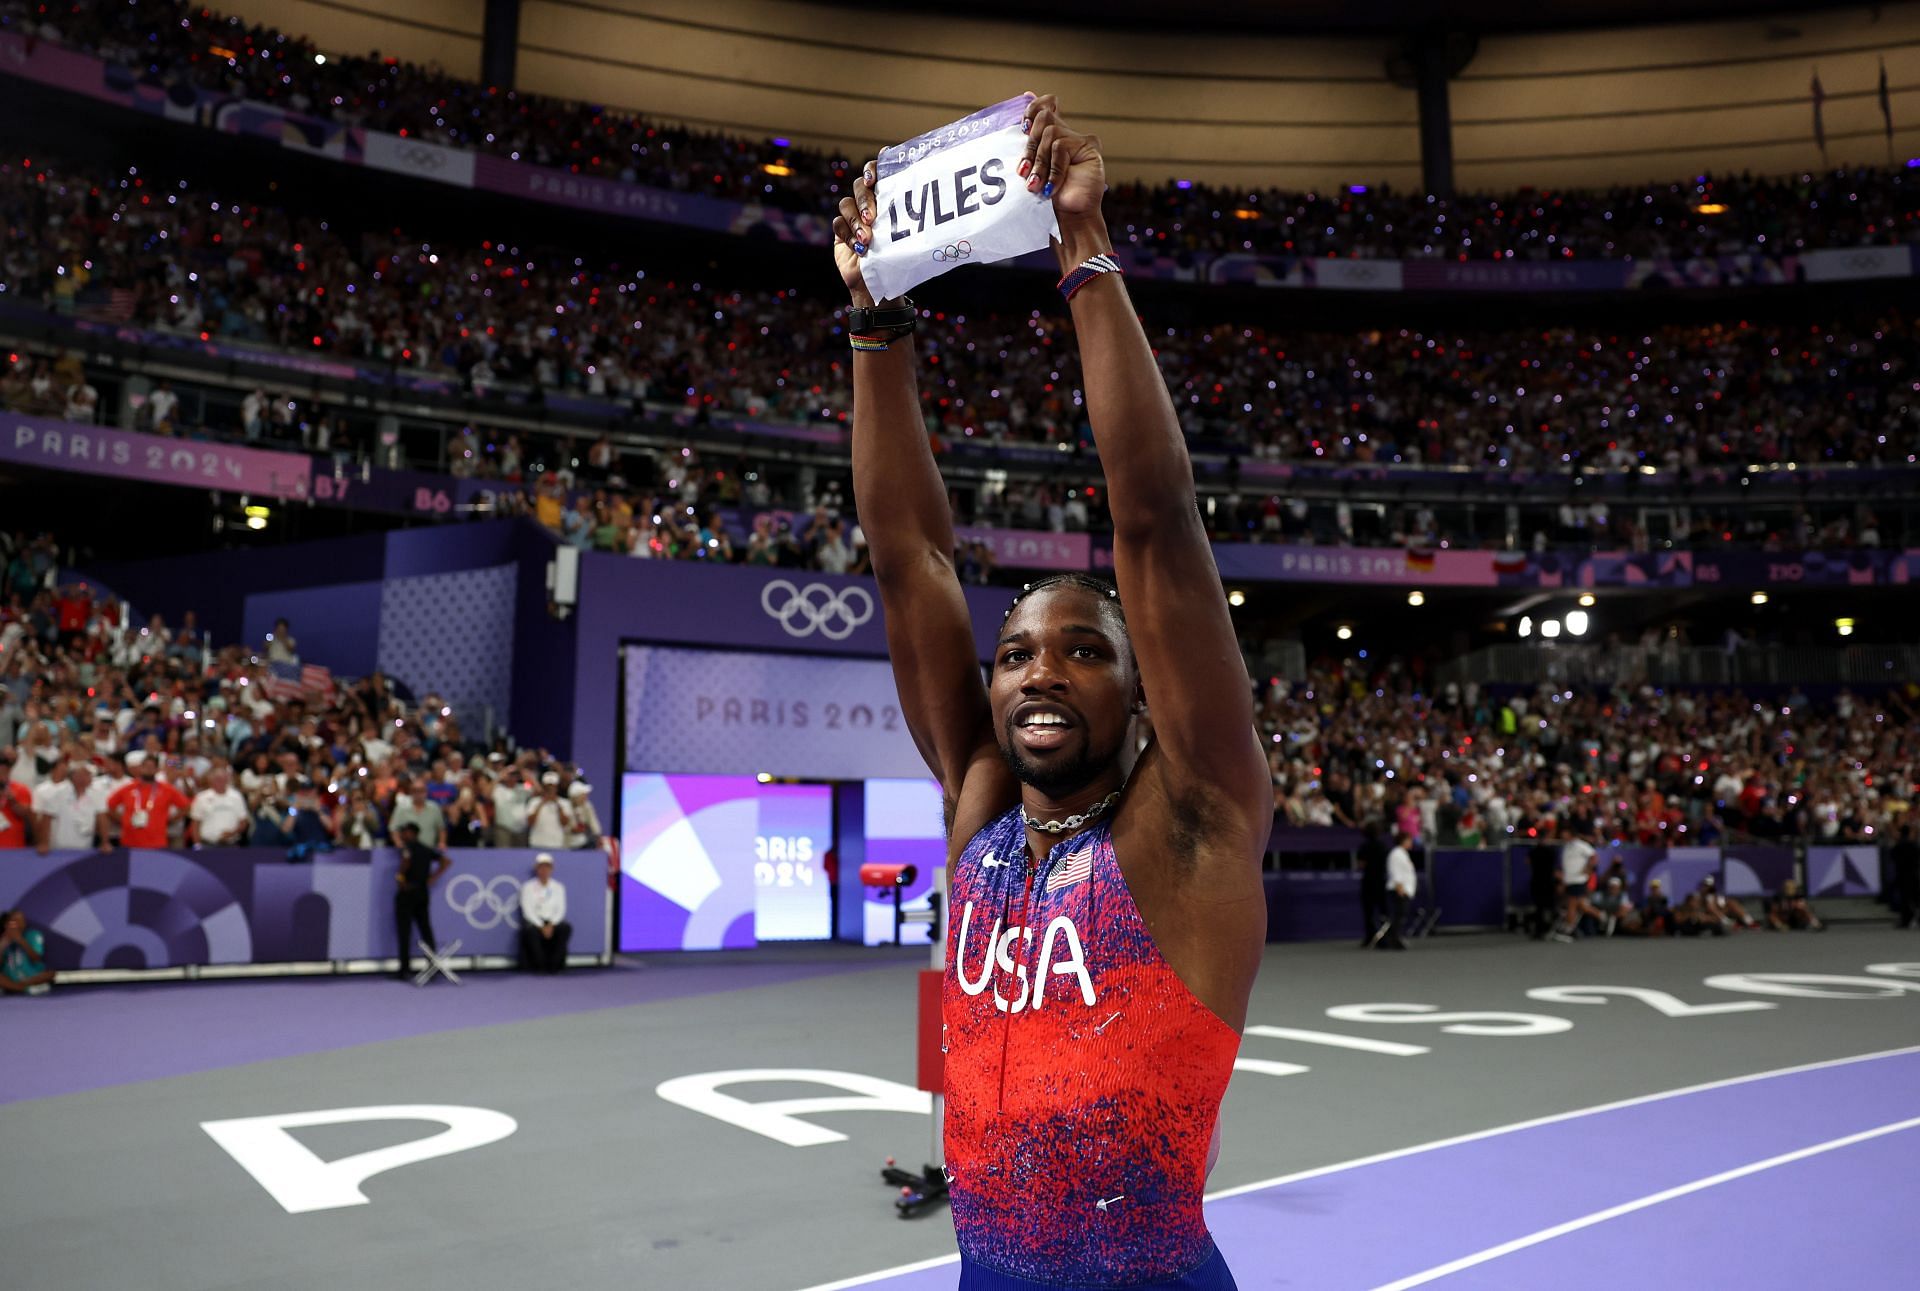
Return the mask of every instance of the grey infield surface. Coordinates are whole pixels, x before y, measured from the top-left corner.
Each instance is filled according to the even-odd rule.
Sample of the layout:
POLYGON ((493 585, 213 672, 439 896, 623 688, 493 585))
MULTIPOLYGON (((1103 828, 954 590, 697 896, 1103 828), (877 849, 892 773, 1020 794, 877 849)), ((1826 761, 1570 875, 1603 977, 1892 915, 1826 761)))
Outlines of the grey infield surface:
MULTIPOLYGON (((38 1291, 212 1291, 216 1289, 693 1288, 790 1291, 952 1251, 946 1213, 899 1221, 876 1170, 888 1154, 918 1164, 928 1144, 928 1118, 895 1112, 838 1112, 811 1117, 848 1140, 797 1149, 662 1100, 655 1087, 673 1076, 747 1068, 821 1068, 912 1082, 916 962, 892 956, 870 970, 404 1038, 0 1106, 0 1264, 38 1291), (471 1104, 514 1116, 518 1132, 489 1146, 406 1166, 365 1182, 369 1205, 289 1215, 198 1127, 211 1119, 395 1103, 471 1104)), ((1920 1043, 1920 998, 1798 999, 1729 994, 1701 984, 1717 973, 1862 974, 1867 965, 1920 961, 1920 935, 1844 928, 1823 936, 1747 934, 1722 940, 1541 944, 1496 935, 1431 939, 1405 954, 1361 953, 1346 945, 1270 946, 1248 1021, 1428 1047, 1405 1057, 1250 1035, 1242 1057, 1309 1067, 1293 1075, 1240 1072, 1226 1098, 1224 1150, 1211 1186, 1220 1189, 1455 1135, 1711 1080, 1920 1043), (1461 1020, 1398 1024, 1329 1019, 1328 1007, 1370 1003, 1547 1015, 1575 1024, 1557 1035, 1495 1036, 1446 1033, 1461 1020), (1633 998, 1586 1004, 1529 1002, 1528 989, 1582 984, 1657 989, 1690 1004, 1773 998, 1773 1010, 1673 1018, 1633 998)), ((421 1125, 387 1122, 298 1131, 298 1139, 326 1160, 421 1136, 421 1125)), ((832 1093, 814 1085, 773 1084, 732 1089, 749 1101, 832 1093)), ((16 1008, 59 1006, 56 1000, 0 1002, 0 1045, 16 1008)), ((7 1063, 34 1063, 35 1053, 10 1050, 7 1063)))

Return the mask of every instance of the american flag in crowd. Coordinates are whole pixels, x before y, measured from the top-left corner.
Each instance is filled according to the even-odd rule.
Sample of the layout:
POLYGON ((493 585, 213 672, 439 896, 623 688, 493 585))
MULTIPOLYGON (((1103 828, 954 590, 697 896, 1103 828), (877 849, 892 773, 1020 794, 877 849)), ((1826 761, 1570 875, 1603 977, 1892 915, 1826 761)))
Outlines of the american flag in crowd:
POLYGON ((104 298, 97 298, 79 305, 75 312, 81 317, 95 321, 123 324, 132 320, 137 303, 137 293, 132 288, 114 287, 107 292, 104 298))
POLYGON ((1045 890, 1050 893, 1058 891, 1089 879, 1093 860, 1093 851, 1090 843, 1065 857, 1049 878, 1045 890))
POLYGON ((330 700, 334 692, 334 681, 329 669, 321 665, 289 662, 271 662, 264 687, 269 698, 276 701, 286 701, 294 699, 311 699, 330 700))

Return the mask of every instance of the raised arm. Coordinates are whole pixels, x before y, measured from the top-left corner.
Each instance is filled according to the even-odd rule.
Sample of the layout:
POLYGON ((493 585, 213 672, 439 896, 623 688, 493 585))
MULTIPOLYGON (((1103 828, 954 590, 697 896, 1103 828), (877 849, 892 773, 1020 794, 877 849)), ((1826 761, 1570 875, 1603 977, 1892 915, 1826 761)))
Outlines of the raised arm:
MULTIPOLYGON (((914 338, 909 333, 886 341, 884 347, 851 350, 854 397, 852 456, 855 503, 880 593, 890 657, 905 720, 922 757, 941 784, 949 830, 962 839, 1016 799, 1017 787, 1000 760, 965 598, 953 564, 954 535, 945 487, 932 454, 918 398, 914 338)), ((835 261, 856 309, 875 305, 860 274, 860 261, 872 237, 876 167, 870 162, 855 182, 853 196, 842 199, 835 223, 835 261)))
MULTIPOLYGON (((1081 356, 1088 414, 1105 475, 1114 527, 1114 567, 1159 752, 1152 765, 1176 811, 1208 826, 1236 823, 1254 851, 1263 849, 1272 818, 1269 776, 1256 736, 1250 686, 1209 542, 1197 510, 1191 463, 1170 398, 1119 272, 1091 276, 1069 299, 1081 356)), ((1062 238, 1056 247, 1063 279, 1090 260, 1113 250, 1099 205, 1106 189, 1099 140, 1064 126, 1051 94, 1029 104, 1030 188, 1052 192, 1062 238)))

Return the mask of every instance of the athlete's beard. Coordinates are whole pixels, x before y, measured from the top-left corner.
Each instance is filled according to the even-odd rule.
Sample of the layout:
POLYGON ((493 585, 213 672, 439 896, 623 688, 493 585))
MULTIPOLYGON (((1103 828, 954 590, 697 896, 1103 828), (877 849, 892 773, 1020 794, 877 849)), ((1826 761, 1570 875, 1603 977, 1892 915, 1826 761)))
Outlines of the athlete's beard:
POLYGON ((1026 757, 1008 730, 1004 734, 999 746, 1005 763, 1019 781, 1053 798, 1060 798, 1085 787, 1103 771, 1111 760, 1096 757, 1083 731, 1076 729, 1081 741, 1078 752, 1070 757, 1057 759, 1043 764, 1026 757))

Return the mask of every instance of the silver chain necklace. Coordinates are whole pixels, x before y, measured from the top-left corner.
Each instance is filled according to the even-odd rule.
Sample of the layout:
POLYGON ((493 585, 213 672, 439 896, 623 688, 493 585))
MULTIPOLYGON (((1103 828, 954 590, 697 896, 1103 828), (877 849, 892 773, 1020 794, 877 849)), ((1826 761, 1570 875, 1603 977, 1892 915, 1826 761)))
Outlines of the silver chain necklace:
POLYGON ((1118 788, 1106 797, 1093 805, 1084 813, 1073 815, 1059 821, 1036 821, 1029 817, 1023 805, 1020 810, 1023 825, 1039 832, 1057 836, 1077 831, 1103 814, 1120 798, 1123 790, 1118 788))

